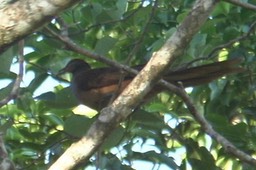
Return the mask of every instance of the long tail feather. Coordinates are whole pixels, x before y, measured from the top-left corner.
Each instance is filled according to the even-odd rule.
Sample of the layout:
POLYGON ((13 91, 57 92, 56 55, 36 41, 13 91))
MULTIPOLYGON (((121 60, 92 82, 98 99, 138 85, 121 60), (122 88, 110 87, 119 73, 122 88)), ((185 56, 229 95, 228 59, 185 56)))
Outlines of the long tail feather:
POLYGON ((186 87, 199 85, 203 84, 208 83, 216 79, 228 74, 239 73, 245 71, 245 69, 238 66, 242 61, 242 59, 241 58, 238 58, 234 59, 205 65, 186 69, 174 71, 172 71, 168 73, 164 76, 164 79, 172 83, 182 82, 182 84, 186 87))

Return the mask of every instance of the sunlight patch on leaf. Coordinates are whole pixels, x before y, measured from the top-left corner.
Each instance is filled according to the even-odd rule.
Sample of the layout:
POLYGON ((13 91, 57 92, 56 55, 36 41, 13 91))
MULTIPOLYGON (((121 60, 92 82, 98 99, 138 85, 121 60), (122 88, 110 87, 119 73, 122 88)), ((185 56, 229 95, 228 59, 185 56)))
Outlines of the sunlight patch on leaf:
POLYGON ((97 111, 90 108, 84 105, 81 104, 79 105, 72 110, 74 113, 74 114, 79 115, 87 116, 87 117, 91 118, 98 114, 98 113, 97 111))

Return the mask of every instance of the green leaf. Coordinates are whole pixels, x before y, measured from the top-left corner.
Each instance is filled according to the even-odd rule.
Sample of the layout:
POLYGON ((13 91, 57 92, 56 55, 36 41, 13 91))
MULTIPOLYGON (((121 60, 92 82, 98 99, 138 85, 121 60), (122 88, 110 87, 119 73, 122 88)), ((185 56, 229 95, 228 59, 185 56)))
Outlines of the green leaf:
POLYGON ((144 128, 153 129, 157 130, 166 128, 167 126, 164 121, 162 117, 157 113, 148 112, 143 110, 137 110, 134 114, 133 112, 132 118, 133 122, 136 122, 137 126, 143 126, 144 128))
POLYGON ((220 14, 228 15, 230 11, 231 7, 232 6, 228 3, 224 2, 220 2, 216 7, 213 12, 213 16, 222 15, 220 14))
POLYGON ((68 118, 67 119, 64 123, 64 131, 72 136, 77 137, 82 137, 87 131, 91 125, 93 123, 94 119, 90 119, 84 116, 78 115, 73 115, 68 118))
POLYGON ((5 137, 7 138, 5 139, 16 140, 21 140, 25 139, 22 135, 17 128, 13 127, 9 127, 11 128, 8 128, 7 132, 5 137))
POLYGON ((9 85, 4 88, 0 89, 0 100, 2 100, 8 96, 9 96, 14 84, 14 82, 11 82, 9 85))
POLYGON ((12 128, 10 127, 14 124, 12 120, 7 120, 4 124, 0 125, 0 133, 2 134, 6 134, 7 130, 10 128, 12 128))
POLYGON ((35 76, 35 78, 30 82, 29 87, 30 91, 33 92, 45 81, 48 76, 48 74, 46 73, 42 73, 42 74, 35 76))
POLYGON ((201 55, 203 51, 206 44, 207 34, 199 34, 199 33, 195 35, 192 40, 189 47, 188 53, 192 56, 196 58, 196 57, 201 55), (198 50, 199 49, 201 50, 198 50))
POLYGON ((24 159, 26 157, 30 157, 36 159, 38 158, 38 155, 36 151, 32 149, 28 148, 20 148, 20 149, 14 152, 16 156, 16 158, 22 158, 24 159))
POLYGON ((123 127, 119 126, 119 127, 112 131, 110 135, 108 136, 104 142, 101 147, 104 150, 108 150, 113 147, 120 143, 121 143, 121 139, 124 137, 125 133, 125 129, 123 127))
POLYGON ((77 101, 72 92, 71 91, 70 87, 68 87, 57 91, 56 93, 50 92, 45 93, 40 95, 35 98, 38 99, 42 101, 49 107, 63 109, 70 108, 75 106, 78 105, 77 101))
POLYGON ((167 156, 163 154, 156 153, 155 151, 149 151, 147 152, 142 153, 138 152, 133 152, 134 155, 135 153, 135 157, 140 158, 138 159, 143 160, 155 163, 164 164, 168 166, 169 168, 174 169, 178 169, 178 165, 174 162, 173 158, 167 156))
POLYGON ((163 163, 170 167, 172 169, 177 169, 178 167, 176 163, 174 162, 173 158, 167 156, 163 154, 159 154, 154 151, 149 151, 145 153, 143 154, 145 154, 150 158, 156 158, 154 159, 158 161, 157 162, 163 163))
POLYGON ((10 48, 0 55, 1 61, 0 73, 5 73, 5 74, 9 73, 10 68, 13 58, 15 54, 15 52, 13 51, 15 51, 14 47, 12 47, 10 48))
POLYGON ((47 92, 45 93, 44 93, 36 97, 35 98, 35 99, 42 100, 47 100, 45 101, 50 100, 55 100, 56 99, 56 95, 52 92, 47 92))
POLYGON ((209 86, 211 90, 211 95, 210 99, 212 100, 217 98, 220 97, 220 96, 223 92, 223 88, 224 90, 226 83, 227 85, 227 81, 225 80, 221 80, 219 81, 215 81, 209 84, 209 86))
POLYGON ((169 109, 167 108, 165 103, 159 102, 154 102, 148 106, 147 109, 149 112, 157 112, 168 113, 169 111, 169 109))
POLYGON ((98 54, 104 55, 108 55, 107 54, 110 50, 115 44, 117 41, 116 39, 109 36, 106 36, 104 37, 99 40, 98 41, 96 45, 95 50, 98 54))
POLYGON ((98 15, 102 13, 103 9, 102 5, 99 3, 92 3, 91 6, 91 11, 93 18, 96 18, 98 15))
POLYGON ((213 170, 220 169, 215 165, 215 161, 213 157, 209 151, 204 147, 199 147, 198 143, 194 141, 191 139, 190 139, 186 141, 187 156, 188 160, 191 164, 196 170, 207 169, 213 170))
POLYGON ((46 113, 40 116, 43 118, 47 120, 53 124, 56 125, 64 125, 64 121, 57 115, 53 113, 48 113, 50 112, 46 113))
POLYGON ((36 104, 31 93, 32 92, 27 91, 27 89, 23 88, 22 89, 21 87, 19 96, 16 100, 16 101, 18 108, 24 111, 25 111, 26 114, 32 116, 30 115, 36 112, 36 104))

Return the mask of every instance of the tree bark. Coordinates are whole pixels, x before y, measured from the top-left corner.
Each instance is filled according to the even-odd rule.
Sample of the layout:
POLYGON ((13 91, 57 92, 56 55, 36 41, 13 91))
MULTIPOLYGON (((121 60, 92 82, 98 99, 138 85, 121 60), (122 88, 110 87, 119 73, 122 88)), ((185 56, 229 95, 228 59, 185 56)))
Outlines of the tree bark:
POLYGON ((0 27, 0 54, 6 50, 9 47, 15 43, 19 40, 34 32, 34 31, 53 19, 58 13, 80 1, 77 0, 20 0, 13 2, 6 0, 0 1, 0 20, 1 18, 0 27))

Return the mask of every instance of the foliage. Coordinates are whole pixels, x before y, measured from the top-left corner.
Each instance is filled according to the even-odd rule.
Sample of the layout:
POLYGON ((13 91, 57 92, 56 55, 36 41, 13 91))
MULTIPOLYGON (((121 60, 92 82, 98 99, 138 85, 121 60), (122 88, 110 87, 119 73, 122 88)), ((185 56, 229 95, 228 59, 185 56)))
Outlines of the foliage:
MULTIPOLYGON (((26 75, 34 74, 32 82, 25 82, 25 86, 21 88, 17 99, 0 108, 1 118, 1 131, 5 133, 5 143, 11 158, 20 169, 45 169, 51 164, 75 141, 86 132, 95 118, 75 114, 72 110, 77 104, 69 89, 54 75, 72 58, 83 58, 94 67, 101 67, 106 65, 71 51, 61 42, 44 28, 26 38, 25 46, 33 51, 24 56, 26 64, 26 75), (48 76, 55 79, 60 83, 50 91, 39 91, 40 95, 35 95, 42 84, 50 83, 46 86, 55 86, 47 81, 48 76)), ((170 169, 186 169, 190 167, 194 169, 254 169, 251 166, 227 154, 221 146, 204 132, 188 111, 179 97, 168 93, 161 93, 148 103, 142 106, 131 117, 112 133, 98 152, 91 160, 78 166, 81 170, 85 167, 98 167, 102 169, 132 169, 141 164, 149 165, 153 169, 168 167, 170 169)), ((213 61, 237 57, 244 58, 243 67, 248 68, 248 72, 229 76, 218 80, 206 85, 195 87, 189 93, 198 109, 207 119, 213 127, 217 131, 230 141, 237 147, 247 153, 255 156, 256 146, 256 113, 254 76, 255 64, 256 38, 253 31, 245 38, 220 49, 213 51, 217 46, 228 43, 237 38, 246 34, 256 17, 255 12, 222 1, 217 6, 207 22, 195 36, 187 49, 185 54, 176 61, 175 66, 203 57, 205 57, 192 65, 199 65, 213 61)), ((113 60, 129 65, 134 65, 147 62, 154 51, 159 49, 191 9, 193 1, 159 0, 157 8, 152 1, 95 0, 93 1, 85 1, 67 10, 46 26, 55 31, 65 30, 67 35, 81 46, 98 54, 104 55, 113 60)), ((10 72, 10 65, 16 63, 17 47, 13 47, 3 54, 0 70, 0 79, 14 81, 16 73, 10 72)), ((0 89, 0 98, 2 99, 9 94, 12 83, 0 89)))

